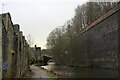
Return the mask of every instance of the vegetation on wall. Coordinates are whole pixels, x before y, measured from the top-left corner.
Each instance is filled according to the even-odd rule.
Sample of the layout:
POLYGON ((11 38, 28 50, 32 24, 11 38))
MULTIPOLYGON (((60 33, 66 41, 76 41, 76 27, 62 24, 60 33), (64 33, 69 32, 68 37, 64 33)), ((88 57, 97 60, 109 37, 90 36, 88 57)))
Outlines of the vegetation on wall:
MULTIPOLYGON (((70 64, 72 64, 76 62, 74 61, 76 58, 79 59, 78 54, 79 52, 79 48, 78 48, 80 41, 76 41, 80 39, 75 39, 80 37, 77 37, 83 29, 93 22, 94 21, 105 13, 116 5, 118 3, 112 2, 88 2, 82 5, 78 5, 78 6, 75 10, 75 15, 72 19, 68 21, 62 26, 58 27, 53 30, 52 31, 49 35, 47 39, 47 45, 48 53, 52 55, 56 62, 56 63, 61 64, 61 63, 64 64, 67 62, 68 66, 70 64)), ((81 53, 81 56, 86 56, 86 55, 81 53)))

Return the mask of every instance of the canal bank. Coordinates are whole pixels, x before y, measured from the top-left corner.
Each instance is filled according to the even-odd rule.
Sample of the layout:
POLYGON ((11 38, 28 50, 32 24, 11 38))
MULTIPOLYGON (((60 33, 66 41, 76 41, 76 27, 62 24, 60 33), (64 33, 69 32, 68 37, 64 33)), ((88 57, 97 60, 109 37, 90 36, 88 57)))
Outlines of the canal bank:
POLYGON ((72 65, 72 67, 61 65, 56 65, 53 63, 48 63, 48 65, 44 66, 40 66, 46 70, 50 71, 58 75, 60 75, 60 78, 118 78, 118 70, 111 69, 97 68, 89 68, 85 67, 87 68, 81 67, 73 67, 72 65))

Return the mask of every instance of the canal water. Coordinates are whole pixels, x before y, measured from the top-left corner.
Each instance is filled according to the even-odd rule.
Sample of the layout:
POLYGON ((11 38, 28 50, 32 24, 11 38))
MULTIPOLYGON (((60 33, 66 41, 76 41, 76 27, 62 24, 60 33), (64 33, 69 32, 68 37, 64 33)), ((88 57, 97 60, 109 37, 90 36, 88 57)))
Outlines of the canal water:
POLYGON ((91 68, 87 68, 73 67, 66 66, 60 65, 55 65, 55 63, 53 62, 49 62, 51 63, 47 63, 49 64, 45 66, 40 66, 46 69, 54 72, 60 75, 62 75, 62 77, 71 78, 118 78, 118 70, 104 69, 99 69, 93 68, 95 69, 91 68))

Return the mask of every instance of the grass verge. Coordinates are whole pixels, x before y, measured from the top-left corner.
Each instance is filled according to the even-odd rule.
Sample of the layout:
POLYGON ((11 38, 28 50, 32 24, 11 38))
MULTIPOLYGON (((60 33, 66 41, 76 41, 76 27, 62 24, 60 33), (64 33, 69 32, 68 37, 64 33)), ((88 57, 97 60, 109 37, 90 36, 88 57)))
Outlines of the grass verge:
POLYGON ((54 74, 55 73, 48 72, 47 73, 50 78, 58 78, 60 77, 54 74))

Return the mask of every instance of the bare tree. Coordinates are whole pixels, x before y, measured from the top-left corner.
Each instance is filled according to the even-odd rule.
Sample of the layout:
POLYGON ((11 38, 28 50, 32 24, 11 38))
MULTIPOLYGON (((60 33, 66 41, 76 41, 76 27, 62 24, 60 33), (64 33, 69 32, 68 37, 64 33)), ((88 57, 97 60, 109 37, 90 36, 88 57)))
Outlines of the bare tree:
POLYGON ((29 45, 32 46, 34 42, 33 39, 30 34, 28 35, 27 36, 27 40, 29 45))
POLYGON ((90 41, 88 41, 88 43, 85 42, 85 40, 81 40, 81 38, 79 34, 84 30, 84 28, 91 24, 91 23, 97 19, 114 6, 117 3, 112 3, 96 2, 89 2, 84 4, 80 6, 78 6, 75 10, 75 15, 72 19, 67 21, 62 27, 58 27, 53 30, 49 35, 47 39, 47 49, 49 49, 55 58, 56 62, 64 64, 73 65, 78 65, 78 63, 82 63, 81 64, 85 63, 84 60, 86 60, 86 63, 88 58, 87 56, 89 56, 86 51, 86 47, 89 47, 90 41), (87 44, 85 45, 83 43, 83 42, 87 44), (80 58, 80 60, 76 60, 78 59, 80 58), (84 54, 82 53, 85 52, 84 54))

